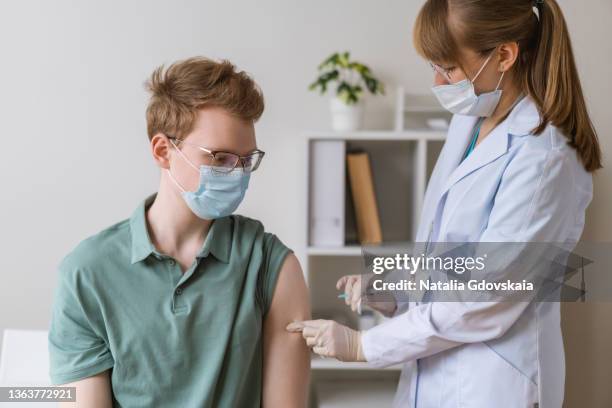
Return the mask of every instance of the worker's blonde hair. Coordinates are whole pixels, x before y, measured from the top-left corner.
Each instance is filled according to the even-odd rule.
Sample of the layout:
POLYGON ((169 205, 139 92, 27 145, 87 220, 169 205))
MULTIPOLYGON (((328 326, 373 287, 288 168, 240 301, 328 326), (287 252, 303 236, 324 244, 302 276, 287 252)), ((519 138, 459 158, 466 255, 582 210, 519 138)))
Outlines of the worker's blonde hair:
POLYGON ((538 136, 550 123, 560 129, 568 139, 568 143, 577 150, 579 157, 587 171, 592 172, 602 167, 600 148, 596 132, 589 117, 575 62, 567 26, 561 10, 555 0, 533 1, 529 0, 427 0, 419 13, 414 30, 414 40, 417 51, 426 59, 436 62, 455 63, 462 68, 459 46, 464 46, 485 55, 504 42, 517 42, 519 46, 519 56, 513 69, 522 91, 534 99, 543 120, 532 132, 538 136), (537 7, 539 19, 532 8, 537 7))

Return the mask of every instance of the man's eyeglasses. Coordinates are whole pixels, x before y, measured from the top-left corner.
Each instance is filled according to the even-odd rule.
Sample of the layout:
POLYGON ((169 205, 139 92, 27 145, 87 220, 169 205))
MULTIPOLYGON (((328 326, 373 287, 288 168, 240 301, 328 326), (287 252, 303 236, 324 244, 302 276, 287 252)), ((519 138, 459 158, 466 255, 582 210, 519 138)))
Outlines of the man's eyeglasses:
POLYGON ((247 172, 252 172, 257 169, 265 153, 265 152, 257 149, 245 156, 241 156, 231 152, 219 151, 214 151, 193 143, 187 142, 171 136, 167 136, 169 140, 176 141, 175 146, 181 143, 195 147, 207 154, 211 159, 212 170, 221 173, 228 173, 234 170, 240 161, 243 170, 247 172))

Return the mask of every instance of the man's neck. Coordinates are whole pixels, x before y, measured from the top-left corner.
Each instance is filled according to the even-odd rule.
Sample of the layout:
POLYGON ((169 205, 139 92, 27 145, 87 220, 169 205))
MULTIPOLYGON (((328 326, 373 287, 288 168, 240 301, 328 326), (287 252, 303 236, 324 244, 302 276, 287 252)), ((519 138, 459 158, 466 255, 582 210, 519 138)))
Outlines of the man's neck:
POLYGON ((199 218, 189 209, 181 196, 174 191, 172 187, 162 179, 157 195, 154 201, 146 212, 147 227, 153 244, 158 251, 178 259, 182 258, 185 264, 187 259, 192 259, 201 247, 213 221, 199 218))

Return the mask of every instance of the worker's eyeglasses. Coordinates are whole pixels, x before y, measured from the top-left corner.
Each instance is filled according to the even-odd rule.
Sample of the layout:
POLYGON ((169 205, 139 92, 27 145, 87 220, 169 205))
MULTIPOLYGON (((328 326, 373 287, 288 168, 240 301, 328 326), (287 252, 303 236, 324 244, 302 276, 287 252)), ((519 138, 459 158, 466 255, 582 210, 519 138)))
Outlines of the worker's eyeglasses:
POLYGON ((214 151, 201 146, 178 139, 175 137, 167 136, 170 140, 175 141, 174 145, 183 144, 192 146, 204 152, 208 156, 210 157, 210 164, 213 170, 220 173, 228 173, 234 170, 240 161, 243 170, 247 172, 252 172, 257 169, 265 153, 265 152, 257 149, 245 156, 241 156, 231 152, 219 151, 214 151))
MULTIPOLYGON (((447 68, 441 66, 430 61, 429 60, 429 64, 433 71, 440 74, 443 77, 450 83, 453 83, 452 78, 453 74, 458 68, 454 66, 447 68)), ((480 70, 481 70, 491 57, 493 53, 497 47, 491 47, 493 48, 486 49, 481 51, 480 54, 484 56, 488 54, 488 58, 480 70)), ((476 76, 481 72, 479 71, 476 76)))
POLYGON ((448 82, 452 82, 451 77, 451 76, 453 69, 448 69, 441 66, 430 61, 429 64, 433 71, 439 74, 445 78, 448 82))

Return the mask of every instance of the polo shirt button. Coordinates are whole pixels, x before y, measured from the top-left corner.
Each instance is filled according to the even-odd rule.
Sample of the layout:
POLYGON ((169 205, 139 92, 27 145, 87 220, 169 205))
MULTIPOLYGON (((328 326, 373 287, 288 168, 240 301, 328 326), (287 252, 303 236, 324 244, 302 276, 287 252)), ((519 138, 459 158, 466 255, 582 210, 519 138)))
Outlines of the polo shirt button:
POLYGON ((176 289, 175 292, 176 295, 181 295, 182 293, 182 287, 181 289, 180 287, 176 289))
POLYGON ((176 262, 172 259, 170 259, 169 262, 170 265, 174 265, 175 263, 176 262))

